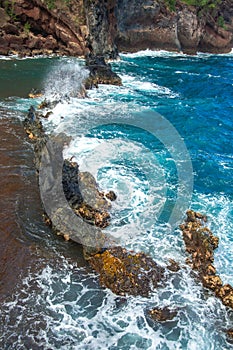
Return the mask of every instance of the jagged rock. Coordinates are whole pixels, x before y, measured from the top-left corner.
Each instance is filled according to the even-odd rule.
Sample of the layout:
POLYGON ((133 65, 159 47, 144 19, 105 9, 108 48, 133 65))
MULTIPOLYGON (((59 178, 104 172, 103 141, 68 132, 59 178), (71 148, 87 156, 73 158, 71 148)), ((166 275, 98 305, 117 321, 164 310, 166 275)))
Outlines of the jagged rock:
POLYGON ((214 236, 208 228, 203 225, 207 221, 206 216, 188 209, 187 213, 187 217, 185 223, 179 226, 183 233, 183 237, 185 244, 187 252, 191 254, 191 258, 187 258, 187 262, 191 267, 191 268, 197 271, 200 279, 205 287, 214 291, 216 296, 220 298, 223 304, 233 309, 233 288, 230 284, 223 285, 221 278, 217 274, 216 269, 213 264, 214 260, 214 256, 213 252, 218 246, 219 241, 218 237, 214 236))
MULTIPOLYGON (((5 9, 6 8, 1 8, 0 6, 0 28, 2 28, 7 25, 8 25, 9 20, 10 22, 10 17, 7 13, 5 9)), ((1 7, 1 3, 0 5, 1 7)))
POLYGON ((29 110, 28 114, 23 123, 24 127, 24 128, 30 139, 36 140, 44 137, 44 133, 41 121, 40 122, 39 117, 34 107, 32 105, 29 110))
POLYGON ((231 285, 227 284, 223 286, 216 291, 216 295, 222 300, 223 304, 231 308, 233 308, 233 287, 231 285))
POLYGON ((7 23, 2 26, 2 30, 5 31, 6 35, 7 34, 19 35, 19 29, 17 28, 18 27, 10 23, 7 23))
POLYGON ((114 191, 109 191, 109 192, 105 194, 105 197, 111 201, 115 201, 117 198, 117 197, 114 191))
POLYGON ((147 311, 148 316, 155 321, 160 322, 162 322, 174 319, 176 316, 178 311, 176 310, 169 309, 168 307, 163 307, 165 308, 153 308, 147 311))
MULTIPOLYGON (((199 6, 189 6, 181 1, 176 1, 176 7, 173 12, 169 7, 167 1, 153 0, 117 0, 105 1, 85 0, 55 1, 54 8, 48 8, 45 1, 37 0, 17 0, 13 2, 0 0, 0 54, 17 53, 21 55, 48 54, 52 53, 79 56, 104 57, 106 59, 115 59, 120 51, 133 52, 146 49, 165 49, 173 51, 183 50, 188 53, 194 53, 198 51, 211 52, 229 52, 233 44, 233 4, 231 0, 223 0, 212 14, 201 11, 199 6), (5 35, 11 35, 26 39, 21 43, 12 43, 13 39, 5 35), (13 8, 12 17, 6 13, 6 3, 13 8), (218 18, 222 18, 224 25, 220 28, 218 22, 218 18), (34 39, 40 35, 44 37, 39 40, 34 39)), ((106 75, 106 72, 101 72, 101 75, 106 75)))
POLYGON ((226 52, 226 53, 230 51, 232 47, 232 42, 233 34, 228 31, 221 28, 219 28, 213 27, 207 24, 205 27, 205 29, 199 45, 199 49, 203 52, 218 53, 222 53, 226 52))
POLYGON ((233 27, 232 19, 233 13, 233 3, 230 1, 222 1, 218 8, 213 16, 209 15, 204 11, 201 12, 199 6, 188 6, 183 2, 177 0, 175 12, 167 6, 168 2, 156 0, 133 0, 129 2, 128 0, 121 0, 117 2, 116 10, 117 26, 117 34, 116 41, 119 51, 134 52, 147 49, 164 49, 172 51, 177 51, 181 50, 192 55, 198 51, 211 52, 229 52, 232 46, 233 36, 232 37, 233 27), (227 22, 227 32, 218 26, 218 16, 222 15, 227 22))
POLYGON ((98 87, 98 84, 105 84, 118 85, 118 86, 122 85, 122 83, 121 79, 117 74, 112 71, 110 64, 106 63, 103 56, 101 57, 92 57, 88 56, 87 58, 86 56, 86 64, 90 72, 90 77, 86 80, 85 85, 86 88, 89 89, 93 87, 98 87))
POLYGON ((173 272, 178 272, 180 270, 180 266, 179 265, 175 260, 171 259, 169 259, 169 266, 168 264, 167 269, 173 272))
POLYGON ((191 54, 195 54, 199 45, 202 36, 204 31, 204 27, 202 18, 198 14, 196 7, 191 8, 185 7, 180 11, 178 11, 177 31, 177 35, 180 45, 180 49, 186 53, 191 54))
POLYGON ((233 329, 228 329, 226 332, 227 336, 231 339, 233 339, 233 329))
POLYGON ((121 0, 117 2, 116 10, 117 24, 117 36, 116 41, 119 51, 130 52, 134 52, 147 49, 161 49, 177 51, 181 48, 177 39, 177 18, 176 14, 169 12, 163 2, 156 0, 134 0, 130 1, 126 0, 121 0))
POLYGON ((71 207, 77 207, 81 205, 83 201, 83 198, 80 191, 78 174, 79 176, 79 167, 77 163, 66 160, 65 160, 63 164, 63 169, 62 180, 63 188, 66 198, 68 201, 71 207))
POLYGON ((138 253, 130 252, 119 246, 117 247, 111 248, 104 250, 104 251, 93 256, 88 260, 93 268, 100 274, 100 281, 102 285, 110 289, 115 293, 119 295, 139 295, 148 297, 153 288, 156 288, 160 285, 161 281, 164 277, 164 269, 160 266, 150 257, 143 253, 138 253))
POLYGON ((18 53, 22 56, 24 55, 56 53, 77 56, 84 55, 86 51, 85 46, 85 37, 79 25, 77 25, 77 16, 79 16, 79 21, 83 24, 85 20, 83 13, 80 9, 82 8, 82 0, 72 1, 72 6, 65 3, 60 4, 60 9, 49 9, 44 1, 36 0, 17 0, 7 6, 11 6, 12 17, 6 15, 6 6, 4 1, 0 1, 0 27, 3 31, 6 44, 0 46, 0 52, 6 51, 11 52, 18 53), (15 36, 15 39, 5 36, 9 34, 15 36), (76 14, 71 11, 74 9, 78 11, 76 14))
POLYGON ((116 19, 114 13, 115 8, 116 4, 116 0, 112 0, 108 1, 102 0, 97 1, 93 0, 85 0, 83 1, 85 9, 86 19, 88 29, 87 46, 89 50, 89 54, 93 57, 103 57, 106 59, 115 59, 118 55, 118 51, 115 43, 116 29, 116 19))

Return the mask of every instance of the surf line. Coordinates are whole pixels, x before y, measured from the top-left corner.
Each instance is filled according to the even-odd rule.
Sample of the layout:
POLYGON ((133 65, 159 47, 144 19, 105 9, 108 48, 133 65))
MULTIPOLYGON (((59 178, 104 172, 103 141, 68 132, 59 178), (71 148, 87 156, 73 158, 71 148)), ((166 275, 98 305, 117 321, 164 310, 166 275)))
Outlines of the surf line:
MULTIPOLYGON (((23 123, 25 130, 34 146, 35 158, 35 166, 37 170, 42 202, 44 206, 46 221, 57 235, 62 235, 65 240, 72 240, 82 245, 84 256, 94 270, 98 272, 101 285, 110 289, 116 294, 121 296, 136 295, 147 297, 157 288, 161 288, 174 273, 179 273, 180 267, 174 260, 170 260, 165 268, 158 264, 149 256, 142 252, 136 253, 118 245, 114 238, 104 233, 101 229, 110 224, 110 215, 108 211, 111 206, 111 200, 117 200, 116 194, 111 191, 107 193, 101 192, 93 176, 89 172, 81 173, 77 164, 70 159, 64 161, 62 152, 64 147, 71 140, 65 133, 54 136, 48 136, 44 131, 41 120, 43 115, 31 107, 23 123)), ((198 273, 198 277, 206 288, 212 290, 225 306, 233 309, 233 289, 231 285, 223 284, 214 266, 214 251, 218 246, 218 239, 205 224, 207 220, 206 216, 188 209, 186 221, 180 225, 187 253, 191 254, 186 261, 189 266, 198 273)), ((167 308, 153 308, 146 311, 153 320, 161 321, 175 317, 177 312, 167 308)), ((226 330, 229 337, 233 337, 233 328, 226 330)))

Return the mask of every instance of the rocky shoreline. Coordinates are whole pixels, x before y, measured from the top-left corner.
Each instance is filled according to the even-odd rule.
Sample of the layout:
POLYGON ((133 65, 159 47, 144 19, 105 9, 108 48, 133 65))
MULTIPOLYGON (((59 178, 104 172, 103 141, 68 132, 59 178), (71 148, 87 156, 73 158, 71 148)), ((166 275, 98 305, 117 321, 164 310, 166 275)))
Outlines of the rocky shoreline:
MULTIPOLYGON (((123 297, 128 295, 148 297, 158 288, 162 288, 167 281, 182 268, 188 267, 178 265, 175 261, 171 260, 166 267, 162 267, 149 256, 141 252, 137 253, 125 249, 111 239, 109 241, 102 232, 96 242, 102 244, 91 247, 84 244, 89 242, 88 236, 83 244, 84 258, 99 275, 100 284, 112 290, 112 292, 123 297)), ((188 266, 194 270, 196 278, 217 297, 221 300, 226 307, 233 309, 233 288, 230 284, 223 285, 214 265, 214 251, 218 246, 218 239, 205 224, 207 220, 206 216, 188 209, 186 221, 180 226, 183 236, 186 252, 190 255, 186 261, 188 266)), ((111 205, 109 200, 117 200, 116 196, 112 191, 106 194, 100 191, 95 180, 91 174, 79 172, 78 164, 66 159, 63 164, 62 182, 66 199, 74 213, 93 227, 103 228, 111 223, 108 211, 111 205), (94 199, 91 206, 86 203, 91 203, 90 198, 94 199), (87 193, 88 198, 84 198, 83 193, 87 193)), ((40 114, 31 107, 24 123, 24 127, 30 139, 34 144, 36 169, 39 169, 44 146, 48 140, 48 135, 45 134, 40 119, 44 116, 40 111, 40 114)), ((148 322, 162 322, 173 319, 177 315, 178 309, 163 308, 152 308, 146 311, 148 322)), ((74 236, 70 232, 58 230, 54 222, 54 217, 50 217, 45 214, 46 220, 56 234, 63 236, 65 240, 73 240, 79 243, 78 236, 79 232, 74 236)), ((230 329, 226 331, 229 337, 232 337, 233 331, 230 329)))
POLYGON ((213 53, 229 53, 233 46, 233 4, 229 0, 224 0, 212 9, 199 6, 189 6, 183 1, 176 1, 176 6, 172 9, 168 2, 156 0, 152 1, 146 0, 135 1, 121 0, 104 1, 74 0, 65 1, 57 0, 50 1, 44 0, 15 0, 11 2, 4 0, 0 0, 0 55, 8 55, 15 54, 21 57, 40 55, 65 55, 77 57, 85 57, 87 66, 90 71, 90 77, 86 84, 88 88, 102 84, 121 85, 121 79, 111 69, 111 65, 106 61, 118 58, 118 52, 134 52, 147 49, 157 50, 162 49, 170 51, 183 52, 189 54, 195 54, 199 51, 213 53))
POLYGON ((222 0, 220 4, 207 7, 186 5, 185 1, 177 0, 174 6, 169 5, 169 1, 156 0, 152 1, 148 0, 132 1, 124 0, 98 1, 80 0, 76 1, 72 0, 65 1, 59 0, 50 1, 46 0, 15 0, 11 2, 4 0, 0 0, 0 55, 18 54, 22 56, 28 56, 42 54, 53 54, 83 57, 90 54, 95 57, 103 57, 108 60, 117 58, 119 52, 134 52, 147 49, 157 50, 162 49, 172 51, 182 51, 189 54, 194 54, 198 51, 214 53, 223 53, 230 52, 233 46, 233 3, 229 0, 222 0))

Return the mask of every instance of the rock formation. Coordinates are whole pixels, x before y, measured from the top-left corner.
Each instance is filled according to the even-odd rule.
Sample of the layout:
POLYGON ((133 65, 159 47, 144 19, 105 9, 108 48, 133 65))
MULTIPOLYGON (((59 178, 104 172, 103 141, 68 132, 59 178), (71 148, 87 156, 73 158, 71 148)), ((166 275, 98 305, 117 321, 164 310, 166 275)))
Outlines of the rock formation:
MULTIPOLYGON (((110 200, 116 200, 116 194, 112 191, 105 194, 99 191, 96 181, 90 173, 86 172, 79 172, 78 164, 70 160, 63 161, 62 153, 64 140, 68 138, 63 135, 58 136, 54 143, 44 132, 40 118, 42 116, 32 107, 31 107, 24 121, 24 128, 30 139, 34 144, 36 169, 40 174, 40 178, 39 182, 42 201, 45 205, 44 197, 49 204, 49 212, 45 209, 45 221, 53 228, 57 235, 63 236, 65 240, 72 240, 83 245, 84 255, 86 259, 90 264, 99 274, 100 278, 100 282, 104 287, 108 287, 115 293, 121 295, 140 295, 148 297, 153 288, 157 288, 165 278, 164 273, 164 268, 160 266, 149 256, 143 253, 136 253, 125 249, 117 245, 112 238, 105 235, 100 229, 109 225, 110 221, 109 210, 111 206, 110 200), (82 224, 78 225, 72 218, 75 217, 82 217, 82 224), (47 167, 40 167, 44 157, 49 166, 47 167), (41 180, 41 173, 44 173, 43 177, 45 184, 41 180), (61 178, 59 178, 60 167, 62 170, 61 178), (63 194, 65 201, 61 202, 63 194), (70 209, 75 215, 70 215, 70 209), (56 183, 61 180, 61 184, 56 183), (46 190, 45 197, 43 193, 46 190)), ((175 264, 171 262, 171 266, 175 264)))
POLYGON ((175 51, 181 50, 188 53, 195 53, 199 51, 220 53, 230 51, 233 45, 233 4, 231 0, 224 0, 212 10, 197 6, 188 6, 184 0, 177 0, 172 9, 169 0, 113 0, 109 1, 99 0, 16 0, 0 0, 0 54, 20 53, 21 55, 48 54, 55 53, 76 56, 85 56, 89 59, 88 64, 96 66, 99 59, 116 59, 118 51, 133 52, 146 49, 163 49, 175 51))
POLYGON ((77 56, 84 56, 86 49, 85 39, 86 31, 83 10, 82 1, 73 1, 69 5, 61 1, 57 1, 57 7, 50 7, 46 4, 50 3, 45 0, 11 0, 13 1, 0 0, 0 54, 20 53, 20 55, 49 54, 55 53, 59 54, 77 56))
POLYGON ((206 221, 206 217, 199 213, 189 210, 188 209, 185 224, 180 225, 183 234, 186 250, 191 256, 187 258, 187 262, 193 270, 197 271, 199 277, 205 287, 214 291, 215 295, 221 299, 223 304, 233 309, 233 287, 228 284, 224 285, 214 266, 214 251, 218 246, 219 238, 213 235, 209 228, 203 225, 206 221))
POLYGON ((156 0, 141 0, 137 1, 119 0, 116 7, 116 14, 118 27, 116 40, 119 51, 134 52, 147 49, 162 49, 176 51, 180 50, 192 54, 198 51, 211 52, 229 52, 232 47, 232 37, 233 23, 232 18, 233 4, 229 1, 222 1, 222 6, 216 11, 215 15, 208 14, 197 6, 188 6, 182 1, 177 1, 175 9, 170 9, 167 5, 168 2, 156 0), (218 23, 220 18, 223 23, 218 23))

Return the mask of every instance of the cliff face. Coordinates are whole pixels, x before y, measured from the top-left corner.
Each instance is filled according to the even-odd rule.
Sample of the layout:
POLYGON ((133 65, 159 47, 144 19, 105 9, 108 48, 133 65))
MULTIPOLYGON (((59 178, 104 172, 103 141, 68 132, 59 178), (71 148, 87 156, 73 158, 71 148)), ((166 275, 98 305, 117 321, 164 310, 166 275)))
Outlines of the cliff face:
POLYGON ((88 29, 87 46, 89 50, 90 56, 99 57, 103 56, 108 59, 113 59, 117 57, 117 48, 115 43, 116 33, 116 18, 114 13, 116 5, 116 0, 111 0, 107 1, 103 0, 85 0, 83 1, 86 18, 87 27, 88 29))
POLYGON ((194 53, 198 51, 211 52, 229 52, 232 47, 233 9, 233 4, 231 0, 222 2, 222 6, 214 15, 206 13, 197 6, 188 6, 182 2, 177 2, 176 11, 171 11, 164 1, 156 0, 118 0, 116 8, 116 13, 118 28, 116 42, 120 51, 132 52, 149 48, 154 49, 181 50, 187 53, 194 53), (218 25, 218 18, 222 19, 222 27, 218 25))
POLYGON ((77 56, 116 58, 118 51, 133 52, 146 49, 163 49, 193 53, 199 51, 220 53, 229 52, 233 45, 233 0, 223 0, 220 6, 213 11, 208 13, 199 6, 187 6, 184 0, 176 0, 176 7, 172 9, 168 6, 169 0, 38 0, 0 0, 0 54, 19 52, 23 55, 43 53, 56 53, 77 56))
POLYGON ((50 53, 56 53, 68 55, 79 56, 85 54, 86 46, 85 40, 86 30, 82 4, 81 0, 67 2, 67 4, 63 1, 57 1, 57 6, 48 6, 49 2, 46 0, 11 0, 13 1, 0 0, 0 54, 17 53, 24 55, 50 53))

